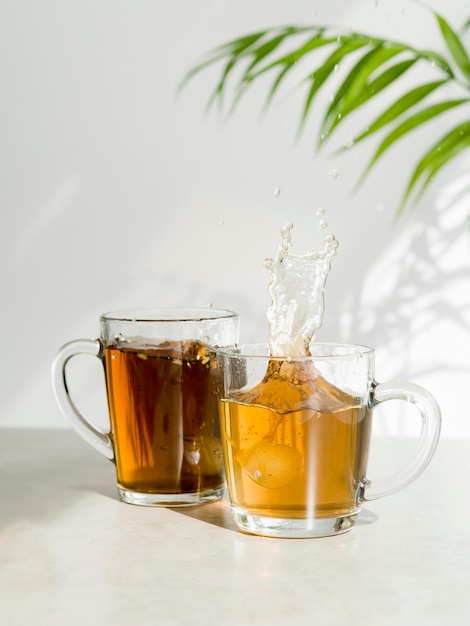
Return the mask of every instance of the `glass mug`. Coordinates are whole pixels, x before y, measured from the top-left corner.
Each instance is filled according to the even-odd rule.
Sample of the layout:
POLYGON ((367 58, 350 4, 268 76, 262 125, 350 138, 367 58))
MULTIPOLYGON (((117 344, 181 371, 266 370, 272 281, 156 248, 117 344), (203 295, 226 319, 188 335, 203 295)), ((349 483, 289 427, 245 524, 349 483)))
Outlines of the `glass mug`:
POLYGON ((213 309, 173 309, 139 310, 107 313, 100 317, 101 334, 98 340, 84 339, 72 341, 61 348, 52 364, 52 383, 57 402, 62 412, 80 436, 106 457, 115 462, 119 497, 124 502, 141 505, 188 506, 206 503, 220 498, 225 488, 216 393, 217 366, 215 347, 235 343, 238 339, 239 316, 232 311, 213 309), (67 362, 77 354, 94 355, 102 361, 104 367, 110 422, 110 433, 103 433, 82 416, 69 395, 66 374, 67 362))
POLYGON ((340 344, 310 344, 311 357, 271 357, 265 344, 257 344, 226 347, 218 350, 219 371, 221 375, 219 394, 221 433, 226 479, 233 517, 239 529, 249 533, 274 537, 315 537, 339 534, 354 528, 363 502, 386 496, 406 486, 421 474, 434 454, 440 434, 440 409, 434 397, 422 387, 406 382, 377 383, 374 378, 374 350, 364 346, 340 344), (418 448, 411 462, 396 473, 380 481, 367 478, 367 467, 372 415, 375 406, 391 399, 405 400, 415 405, 422 421, 418 448))

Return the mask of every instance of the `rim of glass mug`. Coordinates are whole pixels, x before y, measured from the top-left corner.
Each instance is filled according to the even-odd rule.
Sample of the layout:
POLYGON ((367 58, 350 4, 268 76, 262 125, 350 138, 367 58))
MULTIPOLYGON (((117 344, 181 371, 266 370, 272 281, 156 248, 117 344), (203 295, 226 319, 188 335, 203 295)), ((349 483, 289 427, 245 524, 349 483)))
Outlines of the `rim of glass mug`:
POLYGON ((109 321, 138 322, 198 322, 206 320, 233 318, 239 317, 239 314, 232 310, 207 307, 192 308, 188 307, 159 307, 157 308, 142 308, 123 310, 114 310, 100 315, 101 319, 109 321))
POLYGON ((305 360, 338 359, 357 358, 358 355, 362 356, 375 354, 374 348, 359 344, 351 344, 339 342, 319 342, 313 341, 309 345, 310 355, 271 355, 269 351, 269 343, 261 343, 234 344, 218 348, 217 352, 222 355, 230 357, 233 356, 241 356, 255 359, 257 358, 275 360, 291 360, 300 361, 305 360))

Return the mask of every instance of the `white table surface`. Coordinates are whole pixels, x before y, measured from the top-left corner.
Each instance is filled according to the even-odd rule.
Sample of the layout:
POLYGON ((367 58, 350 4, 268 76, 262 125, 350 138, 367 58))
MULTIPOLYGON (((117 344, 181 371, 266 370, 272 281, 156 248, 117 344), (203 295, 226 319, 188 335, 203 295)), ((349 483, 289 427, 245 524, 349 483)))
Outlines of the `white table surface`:
MULTIPOLYGON (((402 492, 364 506, 358 526, 347 534, 323 539, 269 539, 241 534, 235 529, 226 500, 192 509, 147 508, 123 504, 116 497, 114 466, 69 430, 22 430, 0 429, 0 624, 8 626, 171 625, 231 625, 408 626, 468 626, 470 622, 470 441, 442 440, 432 463, 418 481, 402 492)), ((401 460, 410 450, 410 440, 376 441, 376 469, 388 459, 401 460)))

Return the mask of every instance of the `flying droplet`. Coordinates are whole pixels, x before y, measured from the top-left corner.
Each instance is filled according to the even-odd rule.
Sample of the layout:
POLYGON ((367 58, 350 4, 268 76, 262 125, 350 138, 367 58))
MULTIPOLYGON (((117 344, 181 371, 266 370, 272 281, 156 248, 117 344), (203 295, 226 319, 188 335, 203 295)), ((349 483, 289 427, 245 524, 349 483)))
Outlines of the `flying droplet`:
POLYGON ((349 136, 345 138, 344 145, 345 148, 349 148, 353 146, 354 145, 354 141, 352 137, 349 136))
POLYGON ((327 222, 324 220, 320 220, 318 224, 319 229, 321 230, 325 230, 328 226, 327 222))
POLYGON ((339 177, 339 171, 335 168, 331 168, 328 173, 331 178, 336 179, 339 177))
POLYGON ((274 190, 273 195, 275 196, 279 196, 281 193, 281 191, 279 187, 276 187, 274 190))
POLYGON ((325 213, 325 209, 323 207, 319 207, 316 212, 316 215, 319 216, 323 216, 325 213))

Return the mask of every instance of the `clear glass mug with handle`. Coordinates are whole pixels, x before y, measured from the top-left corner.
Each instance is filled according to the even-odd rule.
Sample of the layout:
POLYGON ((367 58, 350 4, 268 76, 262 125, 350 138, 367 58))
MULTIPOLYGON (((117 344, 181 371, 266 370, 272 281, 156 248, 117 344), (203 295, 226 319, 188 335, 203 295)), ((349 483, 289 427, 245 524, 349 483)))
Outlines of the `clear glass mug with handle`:
POLYGON ((317 537, 342 533, 354 527, 363 502, 383 497, 405 487, 422 473, 432 458, 440 435, 440 409, 434 397, 420 386, 406 382, 376 383, 374 369, 374 349, 363 346, 312 342, 309 357, 272 357, 266 344, 224 347, 218 351, 220 380, 219 395, 221 431, 227 486, 234 519, 240 530, 255 534, 277 537, 317 537), (411 402, 421 420, 421 430, 415 455, 408 465, 382 480, 368 479, 367 468, 373 411, 377 405, 393 399, 411 402))
POLYGON ((52 365, 52 385, 59 408, 78 434, 103 455, 115 463, 119 496, 124 502, 143 505, 188 506, 209 502, 222 497, 224 478, 216 396, 217 364, 215 348, 238 341, 239 317, 235 312, 222 309, 173 308, 169 309, 135 310, 107 313, 100 317, 100 339, 81 339, 69 342, 60 349, 52 365), (67 378, 67 363, 78 354, 94 355, 102 361, 105 375, 111 432, 102 432, 83 416, 70 396, 67 378))

